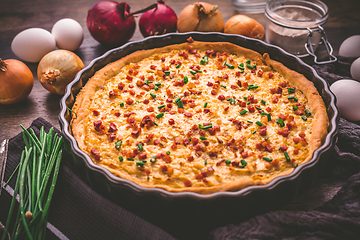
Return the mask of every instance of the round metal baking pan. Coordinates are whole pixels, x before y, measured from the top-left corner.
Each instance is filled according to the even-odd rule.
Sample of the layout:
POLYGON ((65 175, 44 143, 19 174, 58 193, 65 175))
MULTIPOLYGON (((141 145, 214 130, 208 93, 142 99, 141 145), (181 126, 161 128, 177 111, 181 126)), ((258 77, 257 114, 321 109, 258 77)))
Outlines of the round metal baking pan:
MULTIPOLYGON (((59 117, 62 132, 66 140, 68 150, 71 154, 78 173, 91 187, 97 191, 147 219, 149 219, 163 227, 167 224, 160 220, 156 221, 153 216, 159 208, 165 212, 167 208, 174 210, 171 206, 176 206, 179 215, 208 216, 214 216, 218 217, 229 216, 229 210, 233 209, 234 204, 239 207, 246 205, 246 210, 240 211, 243 217, 252 215, 261 211, 263 205, 282 202, 291 200, 299 190, 307 188, 316 175, 317 167, 320 158, 333 146, 337 130, 337 124, 339 120, 339 113, 336 107, 335 97, 329 89, 329 84, 317 74, 313 68, 306 64, 299 58, 286 52, 277 46, 271 45, 259 40, 236 35, 217 33, 205 33, 191 32, 189 33, 176 33, 150 37, 135 42, 131 42, 107 52, 93 61, 76 75, 75 79, 67 86, 66 91, 60 102, 61 109, 59 117), (232 192, 219 192, 206 195, 190 192, 182 192, 174 193, 158 188, 148 188, 140 186, 128 180, 117 177, 104 168, 95 164, 87 154, 80 150, 75 139, 72 135, 70 126, 71 112, 67 109, 72 107, 78 93, 92 75, 107 64, 138 50, 149 49, 186 42, 190 36, 196 41, 213 42, 228 42, 263 53, 268 53, 271 58, 302 74, 314 84, 325 102, 330 123, 324 144, 315 151, 311 160, 298 166, 290 175, 277 177, 267 185, 251 186, 232 192), (140 205, 134 206, 138 202, 151 204, 153 211, 140 205), (187 211, 186 206, 193 206, 187 211)), ((209 224, 208 227, 217 225, 209 224)), ((232 211, 233 215, 238 211, 232 211)))

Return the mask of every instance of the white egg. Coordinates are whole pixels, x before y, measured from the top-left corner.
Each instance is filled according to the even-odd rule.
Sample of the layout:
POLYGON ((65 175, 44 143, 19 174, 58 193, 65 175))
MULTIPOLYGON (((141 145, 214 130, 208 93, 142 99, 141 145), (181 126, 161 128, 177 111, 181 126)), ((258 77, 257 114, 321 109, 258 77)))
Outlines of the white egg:
POLYGON ((360 58, 357 58, 352 64, 350 69, 351 75, 353 79, 358 80, 360 81, 360 58))
POLYGON ((37 28, 31 28, 23 31, 16 35, 11 44, 11 48, 15 55, 21 59, 28 62, 39 62, 43 56, 52 51, 56 49, 56 45, 55 40, 51 33, 45 29, 37 28))
POLYGON ((330 86, 331 91, 334 93, 337 99, 337 103, 336 104, 339 110, 342 117, 351 121, 360 121, 360 83, 354 80, 344 79, 343 80, 339 80, 334 83, 330 86))
POLYGON ((349 57, 360 57, 360 35, 354 35, 344 40, 339 49, 339 54, 340 56, 349 57))
POLYGON ((83 41, 84 35, 83 29, 80 24, 76 21, 72 19, 68 18, 67 18, 59 20, 55 23, 52 29, 52 34, 56 41, 57 48, 73 51, 79 48, 83 41))

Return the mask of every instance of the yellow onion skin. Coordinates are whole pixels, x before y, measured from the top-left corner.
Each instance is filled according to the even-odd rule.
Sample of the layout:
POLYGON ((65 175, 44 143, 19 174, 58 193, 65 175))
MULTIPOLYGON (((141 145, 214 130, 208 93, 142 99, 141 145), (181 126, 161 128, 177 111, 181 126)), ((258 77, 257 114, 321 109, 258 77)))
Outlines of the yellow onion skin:
POLYGON ((226 23, 224 29, 224 33, 233 34, 237 34, 252 38, 263 40, 265 39, 265 30, 263 26, 258 22, 256 20, 245 15, 238 14, 230 18, 226 23))
POLYGON ((185 7, 181 12, 178 17, 177 28, 180 33, 193 31, 204 32, 223 32, 224 28, 224 21, 222 16, 219 10, 217 5, 212 5, 208 3, 204 2, 196 2, 185 7))
POLYGON ((20 61, 15 59, 11 59, 3 60, 0 59, 0 104, 7 105, 16 103, 24 99, 29 95, 32 90, 34 81, 33 75, 31 71, 27 66, 27 65, 20 61))
POLYGON ((74 79, 76 75, 80 70, 84 68, 84 65, 81 59, 74 53, 70 51, 66 50, 56 50, 47 54, 43 57, 39 63, 37 71, 37 75, 40 82, 44 88, 50 92, 55 94, 62 95, 65 93, 66 86, 74 79))

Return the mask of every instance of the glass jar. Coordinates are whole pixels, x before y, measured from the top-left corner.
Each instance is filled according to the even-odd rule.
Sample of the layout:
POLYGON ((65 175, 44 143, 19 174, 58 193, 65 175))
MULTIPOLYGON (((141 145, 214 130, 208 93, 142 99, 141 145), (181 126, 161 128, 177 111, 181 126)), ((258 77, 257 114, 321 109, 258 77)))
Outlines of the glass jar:
POLYGON ((232 0, 232 4, 235 10, 241 13, 263 13, 264 11, 267 0, 232 0))
POLYGON ((332 57, 332 49, 326 38, 323 28, 328 19, 329 14, 327 5, 318 0, 268 0, 265 8, 266 30, 266 40, 268 43, 276 45, 282 48, 288 52, 296 55, 302 57, 314 54, 319 44, 325 44, 331 59, 332 57))

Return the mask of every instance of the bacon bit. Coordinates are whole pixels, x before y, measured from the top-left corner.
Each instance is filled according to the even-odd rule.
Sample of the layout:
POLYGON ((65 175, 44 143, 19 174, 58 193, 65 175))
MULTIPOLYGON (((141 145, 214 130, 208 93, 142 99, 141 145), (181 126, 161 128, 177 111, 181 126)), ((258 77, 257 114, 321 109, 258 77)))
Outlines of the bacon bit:
POLYGON ((211 92, 212 95, 216 95, 217 93, 217 91, 213 90, 211 92))
POLYGON ((267 106, 266 111, 270 113, 272 110, 269 106, 268 108, 267 106))
POLYGON ((120 91, 121 89, 122 91, 125 86, 125 84, 121 82, 118 84, 118 88, 120 91))
POLYGON ((226 74, 222 77, 227 80, 229 78, 228 74, 226 74))
POLYGON ((274 96, 272 100, 272 103, 275 103, 273 104, 278 103, 278 96, 274 96))
POLYGON ((195 145, 199 143, 199 139, 195 137, 193 139, 192 137, 192 141, 191 139, 193 145, 195 145))
POLYGON ((127 117, 131 116, 132 115, 136 113, 134 112, 127 112, 129 113, 125 113, 124 116, 127 117))
POLYGON ((170 156, 166 154, 166 155, 162 157, 164 158, 162 158, 164 162, 169 163, 173 162, 172 161, 170 156))
POLYGON ((225 96, 221 94, 221 95, 218 96, 218 99, 221 101, 225 100, 225 96))
POLYGON ((248 107, 247 107, 250 113, 254 113, 255 111, 255 107, 252 105, 248 105, 248 107))
POLYGON ((169 113, 172 115, 176 114, 176 111, 170 111, 169 113))
POLYGON ((271 164, 275 167, 279 165, 279 160, 276 159, 272 161, 271 164))
POLYGON ((212 82, 208 82, 207 85, 207 86, 212 87, 213 85, 213 83, 212 82))
POLYGON ((141 128, 142 127, 146 126, 148 130, 149 129, 155 124, 153 124, 154 120, 155 120, 153 115, 148 115, 144 116, 140 123, 141 128))
POLYGON ((94 121, 94 123, 93 123, 95 127, 95 130, 99 132, 100 131, 104 130, 105 128, 105 126, 103 125, 101 120, 96 120, 98 121, 94 121))
POLYGON ((224 108, 224 111, 228 111, 229 110, 229 106, 228 106, 224 108))
POLYGON ((293 152, 295 156, 296 155, 299 153, 299 149, 297 149, 295 148, 293 152))
POLYGON ((116 126, 112 121, 109 126, 109 128, 108 132, 116 132, 117 131, 117 127, 116 126))
POLYGON ((296 145, 298 143, 302 140, 300 138, 296 137, 294 137, 293 140, 296 145))
POLYGON ((303 138, 307 135, 303 132, 300 132, 299 135, 302 139, 303 138))
POLYGON ((289 82, 288 81, 284 81, 279 84, 279 85, 284 88, 287 87, 287 86, 289 82))
POLYGON ((258 131, 261 136, 266 136, 267 132, 266 131, 266 125, 264 125, 260 127, 258 131))
POLYGON ((215 128, 209 128, 208 131, 210 135, 215 135, 215 128))
POLYGON ((150 65, 150 69, 153 70, 157 69, 156 68, 156 66, 154 65, 150 65))
POLYGON ((134 100, 133 100, 129 98, 126 99, 126 104, 130 105, 133 104, 134 100))
POLYGON ((186 40, 190 43, 193 43, 194 41, 192 37, 190 37, 186 40))
POLYGON ((237 89, 237 86, 235 85, 231 85, 231 89, 237 89))
POLYGON ((113 142, 115 140, 116 136, 116 134, 114 133, 109 133, 107 134, 110 142, 113 142))
POLYGON ((258 157, 260 159, 261 159, 265 156, 263 154, 259 154, 258 157))
POLYGON ((224 161, 225 163, 225 159, 223 159, 219 161, 216 163, 216 166, 220 166, 224 161))
POLYGON ((192 108, 196 107, 196 103, 192 102, 190 105, 190 108, 192 108))
POLYGON ((182 108, 179 108, 178 111, 178 113, 184 113, 186 111, 182 108))
POLYGON ((247 158, 249 156, 248 152, 244 152, 246 151, 242 152, 241 154, 243 158, 247 158))
POLYGON ((137 86, 141 87, 146 83, 142 80, 139 80, 136 82, 137 86))
POLYGON ((232 161, 231 164, 233 167, 238 167, 240 164, 240 162, 238 161, 232 161))
POLYGON ((166 171, 167 173, 168 167, 165 165, 161 165, 160 167, 160 171, 165 173, 166 171))
POLYGON ((171 147, 171 149, 176 149, 177 147, 177 145, 176 144, 172 144, 171 147))
POLYGON ((117 96, 116 95, 113 91, 110 91, 109 94, 109 98, 113 98, 117 96))
POLYGON ((139 135, 141 131, 141 129, 137 129, 139 130, 133 131, 132 130, 131 135, 135 138, 137 138, 139 135))
POLYGON ((99 111, 95 110, 93 110, 93 112, 94 116, 98 116, 100 114, 99 111))
POLYGON ((174 125, 175 123, 174 119, 169 119, 168 123, 171 125, 174 125))
POLYGON ((268 75, 269 78, 272 78, 274 76, 273 73, 270 72, 268 75))
POLYGON ((297 115, 303 115, 304 113, 302 110, 298 109, 295 111, 296 116, 297 115))
POLYGON ((149 102, 149 99, 144 99, 143 103, 146 104, 150 103, 149 102))
POLYGON ((165 62, 163 61, 165 61, 165 57, 161 57, 161 61, 165 62))
POLYGON ((262 77, 263 75, 263 73, 260 69, 257 74, 259 76, 257 77, 262 77))
POLYGON ((199 143, 195 145, 194 146, 194 150, 197 151, 203 150, 204 146, 204 145, 199 143))
POLYGON ((148 108, 147 107, 147 111, 150 112, 154 112, 154 108, 152 106, 148 108))
POLYGON ((183 51, 179 51, 178 55, 184 57, 186 60, 188 57, 188 53, 183 51))
POLYGON ((198 174, 194 177, 198 180, 199 180, 203 179, 203 175, 200 173, 201 174, 198 174))
POLYGON ((193 156, 189 156, 187 159, 187 161, 191 162, 194 161, 194 157, 193 156))
POLYGON ((283 152, 287 151, 288 147, 286 145, 282 145, 281 147, 280 145, 280 150, 283 152))
POLYGON ((121 115, 119 111, 117 111, 113 114, 117 117, 119 117, 121 115))
POLYGON ((191 187, 192 186, 192 182, 188 179, 184 181, 184 185, 187 187, 191 187))
POLYGON ((127 74, 126 78, 128 81, 132 81, 133 79, 134 78, 130 76, 128 75, 127 74))
POLYGON ((131 90, 129 91, 130 95, 135 95, 135 91, 133 90, 131 90))
POLYGON ((192 117, 194 115, 192 113, 188 112, 184 112, 184 115, 187 117, 192 117))
POLYGON ((100 153, 97 149, 93 148, 91 149, 91 153, 95 158, 96 160, 100 160, 100 153))

